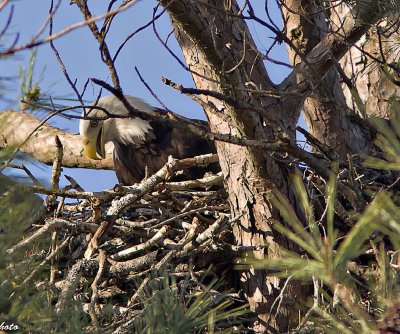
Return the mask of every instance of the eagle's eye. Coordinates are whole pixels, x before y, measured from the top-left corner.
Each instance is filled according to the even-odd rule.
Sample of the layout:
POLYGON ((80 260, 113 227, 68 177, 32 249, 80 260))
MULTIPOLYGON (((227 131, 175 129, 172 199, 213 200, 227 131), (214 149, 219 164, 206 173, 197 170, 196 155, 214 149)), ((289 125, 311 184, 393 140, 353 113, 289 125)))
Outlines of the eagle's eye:
POLYGON ((90 126, 94 128, 96 128, 98 125, 98 121, 96 120, 91 120, 90 122, 90 126))

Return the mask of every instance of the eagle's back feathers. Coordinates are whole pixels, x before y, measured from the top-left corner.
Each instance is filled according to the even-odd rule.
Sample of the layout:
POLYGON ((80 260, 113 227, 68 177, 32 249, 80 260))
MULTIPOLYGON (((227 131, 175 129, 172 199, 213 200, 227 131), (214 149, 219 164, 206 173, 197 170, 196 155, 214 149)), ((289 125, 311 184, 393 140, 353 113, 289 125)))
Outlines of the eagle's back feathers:
MULTIPOLYGON (((165 122, 165 110, 154 108, 139 98, 129 96, 125 96, 131 105, 142 112, 156 113, 160 115, 160 119, 143 119, 138 117, 126 118, 110 118, 104 122, 106 141, 114 142, 114 166, 119 182, 128 185, 138 182, 144 178, 146 172, 151 175, 160 169, 167 161, 170 155, 178 159, 187 158, 216 151, 214 143, 179 127, 173 127, 170 122, 165 122)), ((98 106, 105 108, 108 112, 119 115, 129 115, 128 111, 116 97, 111 95, 101 98, 98 102, 98 106)), ((191 168, 185 172, 181 178, 201 178, 208 169, 202 168, 191 168)), ((203 126, 208 123, 201 121, 196 121, 203 126)), ((217 165, 212 167, 213 171, 218 171, 217 165)))
MULTIPOLYGON (((114 143, 114 166, 119 182, 126 184, 132 184, 141 180, 145 177, 146 170, 149 176, 159 170, 167 161, 170 155, 178 159, 193 157, 201 154, 212 153, 216 151, 214 144, 210 141, 180 128, 171 128, 161 117, 160 121, 150 121, 152 129, 149 133, 153 136, 147 136, 145 141, 139 144, 131 145, 133 144, 114 143)), ((184 172, 178 179, 190 179, 203 177, 206 171, 211 170, 206 168, 194 167, 184 172)), ((215 172, 219 169, 216 165, 210 168, 215 172)))

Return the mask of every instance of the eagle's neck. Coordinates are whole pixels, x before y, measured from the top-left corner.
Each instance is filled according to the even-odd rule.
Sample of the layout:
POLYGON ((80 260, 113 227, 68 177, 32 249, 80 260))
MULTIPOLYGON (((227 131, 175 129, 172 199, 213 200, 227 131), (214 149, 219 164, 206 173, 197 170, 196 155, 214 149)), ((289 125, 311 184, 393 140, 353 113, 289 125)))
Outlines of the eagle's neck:
POLYGON ((146 136, 153 130, 149 122, 137 117, 132 118, 113 118, 109 119, 104 122, 104 130, 105 142, 111 141, 115 143, 119 143, 127 145, 132 144, 138 144, 142 143, 146 140, 146 136))

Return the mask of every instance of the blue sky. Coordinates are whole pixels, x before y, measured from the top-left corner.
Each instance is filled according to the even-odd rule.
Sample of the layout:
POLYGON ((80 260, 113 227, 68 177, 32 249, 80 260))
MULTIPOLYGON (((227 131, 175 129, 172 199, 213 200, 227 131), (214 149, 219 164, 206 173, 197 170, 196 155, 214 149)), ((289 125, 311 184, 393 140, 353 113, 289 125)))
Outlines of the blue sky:
MULTIPOLYGON (((127 94, 138 96, 155 106, 160 106, 140 81, 134 69, 136 65, 146 81, 168 108, 187 117, 204 119, 203 110, 189 98, 164 85, 161 81, 162 76, 188 87, 193 87, 191 76, 169 54, 159 42, 150 26, 130 40, 121 53, 116 63, 123 90, 127 94)), ((111 83, 107 68, 101 61, 99 56, 98 45, 87 27, 82 27, 56 40, 55 44, 72 79, 77 79, 77 86, 80 90, 88 78, 94 77, 111 83)), ((19 45, 29 41, 36 33, 46 18, 50 5, 50 0, 18 0, 11 2, 14 6, 14 16, 6 38, 1 41, 2 48, 13 40, 16 33, 20 34, 19 45)), ((41 90, 53 97, 64 97, 75 98, 72 90, 65 79, 60 67, 49 44, 39 47, 35 71, 34 81, 40 80, 41 90)), ((148 22, 151 18, 156 1, 142 0, 116 17, 110 30, 107 42, 113 54, 128 34, 148 22)), ((29 60, 30 52, 22 52, 10 59, 0 61, 0 76, 12 78, 1 92, 4 96, 0 101, 0 110, 18 107, 18 66, 27 67, 29 60)), ((102 190, 111 187, 117 182, 114 172, 64 168, 64 173, 73 177, 88 191, 102 190)), ((54 18, 54 32, 59 31, 83 19, 79 9, 74 5, 69 5, 70 0, 64 0, 54 18)), ((273 34, 265 29, 250 22, 249 26, 253 34, 254 39, 261 51, 265 51, 271 45, 273 34)), ((267 62, 266 65, 271 79, 278 83, 286 77, 290 69, 267 62)), ((78 120, 69 121, 59 118, 50 123, 72 133, 78 133, 78 120)), ((43 165, 30 165, 32 172, 46 183, 50 176, 50 167, 43 165)), ((159 32, 165 37, 172 31, 167 14, 162 16, 156 23, 159 32)), ((102 14, 107 8, 108 1, 88 0, 92 14, 102 14)), ((275 47, 270 57, 287 62, 285 45, 275 47)), ((88 102, 96 98, 99 88, 90 84, 84 97, 88 102)), ((265 17, 264 1, 253 1, 256 12, 265 17)), ((8 6, 0 12, 0 30, 5 22, 11 6, 8 6)), ((281 17, 276 7, 271 6, 272 17, 277 24, 281 24, 281 17)), ((169 44, 182 60, 181 52, 175 40, 171 37, 169 44)), ((45 37, 48 33, 48 27, 40 37, 45 37)), ((66 181, 63 177, 60 185, 67 185, 66 181)), ((62 102, 67 105, 79 104, 72 102, 62 102)))

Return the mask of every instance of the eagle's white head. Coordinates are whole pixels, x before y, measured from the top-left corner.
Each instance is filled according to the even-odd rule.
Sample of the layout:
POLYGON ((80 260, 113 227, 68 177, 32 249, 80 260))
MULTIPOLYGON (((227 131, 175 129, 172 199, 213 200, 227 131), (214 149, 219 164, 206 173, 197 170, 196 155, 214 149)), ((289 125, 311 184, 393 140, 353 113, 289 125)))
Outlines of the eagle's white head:
MULTIPOLYGON (((80 119, 79 129, 83 144, 85 154, 92 159, 99 160, 105 158, 105 143, 110 142, 125 144, 125 145, 143 142, 147 133, 152 130, 151 124, 147 121, 137 117, 127 117, 129 112, 118 98, 113 95, 109 95, 99 99, 96 107, 104 108, 110 114, 123 117, 118 118, 110 117, 103 110, 97 109, 87 110, 82 113, 82 117, 87 117, 91 119, 80 119)), ((151 112, 155 109, 139 98, 130 96, 124 96, 134 108, 143 112, 151 112)))

